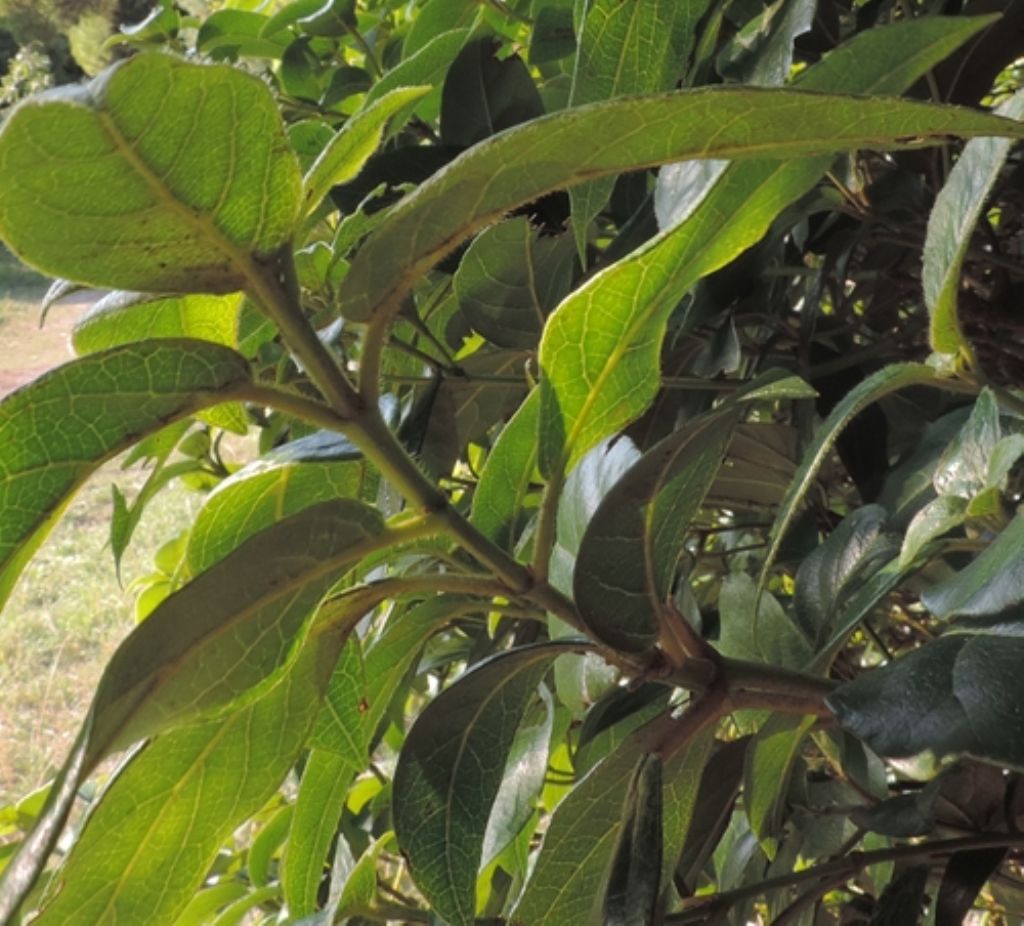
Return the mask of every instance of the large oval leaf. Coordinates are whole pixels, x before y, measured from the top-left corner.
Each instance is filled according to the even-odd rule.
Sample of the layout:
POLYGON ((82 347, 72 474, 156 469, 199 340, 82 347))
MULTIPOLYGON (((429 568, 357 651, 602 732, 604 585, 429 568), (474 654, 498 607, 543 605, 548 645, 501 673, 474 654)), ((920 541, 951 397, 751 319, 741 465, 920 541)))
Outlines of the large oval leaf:
POLYGON ((26 101, 7 118, 0 133, 0 236, 20 258, 52 275, 111 288, 169 292, 228 292, 244 288, 259 259, 269 257, 291 237, 302 199, 298 162, 287 143, 273 98, 263 81, 232 67, 191 64, 166 54, 144 53, 110 69, 85 86, 51 92, 26 101))
POLYGON ((587 527, 577 558, 573 582, 574 596, 584 620, 598 638, 621 651, 638 652, 651 648, 658 639, 661 613, 671 595, 672 583, 684 539, 721 463, 740 409, 734 407, 727 412, 709 415, 679 429, 650 450, 622 477, 604 498, 587 527))
POLYGON ((509 750, 521 718, 552 660, 574 644, 547 644, 500 654, 479 665, 436 698, 420 716, 405 741, 395 774, 393 806, 395 831, 415 882, 440 916, 450 923, 470 926, 474 922, 476 881, 490 812, 504 773, 509 750))
POLYGON ((52 527, 73 493, 102 463, 144 436, 175 420, 234 397, 251 381, 248 365, 240 355, 219 345, 187 340, 151 341, 108 350, 61 366, 5 398, 0 407, 0 605, 7 598, 20 571, 52 527))

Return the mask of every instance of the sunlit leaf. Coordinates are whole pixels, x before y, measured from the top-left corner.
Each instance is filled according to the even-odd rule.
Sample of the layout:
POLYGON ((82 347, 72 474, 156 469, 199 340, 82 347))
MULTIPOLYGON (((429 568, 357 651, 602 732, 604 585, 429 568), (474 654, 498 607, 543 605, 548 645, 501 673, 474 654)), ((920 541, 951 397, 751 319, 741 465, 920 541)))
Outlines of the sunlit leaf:
POLYGON ((0 170, 7 179, 0 190, 0 237, 26 262, 56 276, 112 288, 166 292, 232 292, 260 273, 258 265, 288 240, 297 219, 301 191, 298 164, 287 143, 273 98, 260 79, 229 66, 188 63, 166 54, 142 52, 82 87, 65 88, 27 100, 5 120, 0 136, 0 170))

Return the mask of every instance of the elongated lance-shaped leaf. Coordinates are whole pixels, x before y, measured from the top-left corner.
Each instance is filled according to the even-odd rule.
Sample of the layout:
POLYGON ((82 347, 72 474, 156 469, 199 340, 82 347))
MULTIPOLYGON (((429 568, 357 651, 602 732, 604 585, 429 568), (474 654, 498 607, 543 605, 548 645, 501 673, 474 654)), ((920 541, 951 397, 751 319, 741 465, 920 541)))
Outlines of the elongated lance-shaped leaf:
MULTIPOLYGON (((659 385, 660 349, 668 316, 696 281, 727 263, 761 238, 781 209, 811 189, 832 161, 828 158, 731 164, 678 228, 670 228, 626 258, 607 268, 569 296, 550 317, 541 343, 542 397, 540 432, 540 470, 551 479, 573 466, 589 448, 640 415, 652 400, 659 385)), ((990 19, 980 23, 940 23, 938 28, 916 29, 885 27, 861 35, 800 75, 800 88, 861 93, 898 92, 990 19), (902 65, 890 75, 888 62, 895 60, 902 65)), ((785 98, 788 92, 763 91, 764 99, 785 98)))
POLYGON ((513 547, 517 533, 517 525, 536 465, 537 457, 536 436, 540 398, 539 391, 534 389, 502 431, 488 456, 475 492, 470 520, 484 535, 510 551, 513 547))
POLYGON ((208 874, 215 856, 236 827, 266 804, 298 757, 315 715, 341 640, 324 635, 312 640, 293 665, 263 695, 235 713, 176 729, 154 740, 130 758, 104 792, 57 877, 60 888, 35 922, 68 926, 130 922, 173 923, 208 874))
MULTIPOLYGON (((905 148, 937 143, 954 136, 993 135, 1023 137, 1024 127, 996 117, 955 108, 891 100, 850 98, 785 90, 722 87, 679 92, 593 104, 545 117, 502 133, 470 149, 423 185, 394 210, 361 250, 342 286, 341 301, 345 315, 355 321, 388 320, 398 309, 415 280, 457 244, 507 212, 550 191, 603 176, 679 160, 703 158, 795 158, 865 147, 905 148)), ((889 89, 890 83, 848 57, 845 63, 861 75, 859 81, 841 79, 842 65, 828 67, 838 90, 849 92, 879 92, 889 89)), ((918 50, 915 64, 933 64, 981 26, 974 20, 951 41, 949 25, 940 40, 932 31, 926 52, 918 50), (933 54, 941 43, 942 55, 933 54)), ((913 68, 904 66, 895 77, 904 78, 913 68)))
MULTIPOLYGON (((291 657, 308 618, 325 593, 355 561, 391 540, 377 511, 351 499, 340 499, 313 506, 256 534, 166 600, 124 640, 111 659, 100 682, 91 711, 90 761, 96 762, 110 751, 184 720, 220 709, 244 696, 253 697, 291 657)), ((366 611, 357 611, 347 622, 350 627, 366 611)))
MULTIPOLYGON (((650 749, 671 722, 664 715, 632 735, 584 777, 555 809, 534 867, 525 888, 509 918, 510 926, 587 926, 600 921, 608 871, 623 822, 623 805, 639 754, 650 749)), ((666 883, 684 842, 693 815, 702 771, 714 742, 713 732, 706 729, 664 764, 662 794, 664 847, 660 883, 666 883)))
POLYGON ((349 120, 330 141, 311 166, 304 179, 304 207, 307 214, 315 209, 333 186, 343 184, 357 175, 379 144, 388 120, 426 94, 430 87, 403 87, 389 92, 377 99, 349 120))
MULTIPOLYGON (((966 145, 938 196, 930 214, 923 255, 922 278, 925 300, 930 316, 930 343, 936 352, 953 353, 971 349, 964 338, 957 314, 957 298, 963 261, 969 248, 974 229, 992 187, 1001 171, 1013 142, 1005 139, 974 139, 966 145)), ((1024 117, 1024 89, 995 110, 1001 115, 1018 120, 1024 117)))
MULTIPOLYGON (((365 767, 368 757, 370 732, 365 721, 367 681, 363 658, 361 641, 357 635, 352 635, 347 642, 330 681, 321 711, 309 740, 310 747, 330 752, 341 759, 356 774, 365 767)), ((357 599, 353 602, 361 614, 365 610, 357 599)))
POLYGON ((115 291, 98 300, 72 329, 72 344, 77 354, 83 355, 132 342, 166 338, 190 338, 209 341, 233 348, 238 347, 237 326, 243 298, 241 294, 217 295, 198 294, 174 297, 123 291, 115 291))
POLYGON ((476 882, 489 815, 504 773, 507 757, 520 719, 555 657, 580 646, 578 642, 542 644, 496 655, 477 666, 434 699, 417 720, 403 746, 393 784, 393 810, 396 835, 414 881, 439 915, 448 922, 462 926, 474 923, 476 882))
POLYGON ((284 858, 281 880, 289 913, 296 918, 308 916, 316 912, 318 895, 330 846, 335 837, 354 771, 348 759, 335 753, 312 749, 303 771, 284 858))
POLYGON ((911 386, 938 382, 938 377, 933 367, 916 363, 891 364, 866 379, 853 389, 834 408, 818 430, 778 511, 770 531, 767 551, 758 587, 763 588, 782 539, 840 433, 849 421, 870 404, 891 393, 911 386))
MULTIPOLYGON (((676 86, 687 63, 694 41, 697 25, 709 6, 709 0, 649 0, 643 3, 622 3, 617 0, 593 0, 587 7, 576 56, 569 105, 578 106, 623 96, 668 90, 676 86)), ((570 197, 574 231, 581 255, 585 255, 587 227, 609 199, 615 178, 609 177, 572 189, 570 197)))
POLYGON ((676 565, 686 533, 721 464, 740 410, 734 407, 724 412, 709 415, 680 428, 645 454, 605 496, 589 524, 578 553, 573 581, 574 597, 589 629, 601 640, 622 651, 641 652, 656 644, 661 624, 659 618, 671 594, 676 565))
POLYGON ((49 274, 104 287, 165 292, 229 292, 242 289, 263 261, 290 239, 302 201, 298 161, 288 145, 273 98, 262 80, 229 66, 192 64, 162 53, 144 53, 111 68, 85 86, 48 92, 25 101, 7 118, 0 133, 0 236, 19 257, 49 274))
POLYGON ((657 752, 641 756, 630 783, 623 814, 623 823, 613 858, 604 904, 604 922, 610 926, 647 926, 655 921, 661 886, 661 872, 663 865, 663 834, 662 830, 663 802, 662 761, 657 752))
POLYGON ((147 342, 116 348, 58 367, 0 402, 0 605, 6 600, 20 572, 59 517, 75 490, 106 460, 133 444, 142 436, 197 411, 232 398, 251 381, 247 362, 237 353, 214 344, 185 340, 147 342))

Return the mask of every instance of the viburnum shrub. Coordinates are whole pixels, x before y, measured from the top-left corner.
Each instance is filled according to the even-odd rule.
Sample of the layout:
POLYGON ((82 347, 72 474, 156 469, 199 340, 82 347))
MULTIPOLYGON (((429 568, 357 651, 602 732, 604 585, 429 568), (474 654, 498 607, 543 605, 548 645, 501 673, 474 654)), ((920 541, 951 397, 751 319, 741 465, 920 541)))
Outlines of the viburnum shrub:
POLYGON ((1022 4, 760 0, 301 1, 229 5, 196 19, 168 1, 120 37, 121 60, 85 85, 43 93, 15 107, 0 129, 0 238, 25 262, 57 278, 48 303, 83 285, 107 291, 74 327, 75 358, 0 403, 0 592, 5 596, 75 492, 104 461, 122 454, 149 474, 136 498, 115 491, 110 546, 120 558, 148 501, 176 480, 205 493, 188 531, 162 551, 160 578, 139 594, 140 621, 109 660, 70 756, 46 792, 5 810, 0 921, 44 924, 423 923, 585 926, 596 923, 958 924, 975 907, 994 925, 1023 922, 1024 518, 1017 511, 1024 440, 1024 341, 1017 316, 1024 283, 1024 208, 1019 157, 1022 4), (238 465, 220 451, 227 432, 250 457, 238 465))

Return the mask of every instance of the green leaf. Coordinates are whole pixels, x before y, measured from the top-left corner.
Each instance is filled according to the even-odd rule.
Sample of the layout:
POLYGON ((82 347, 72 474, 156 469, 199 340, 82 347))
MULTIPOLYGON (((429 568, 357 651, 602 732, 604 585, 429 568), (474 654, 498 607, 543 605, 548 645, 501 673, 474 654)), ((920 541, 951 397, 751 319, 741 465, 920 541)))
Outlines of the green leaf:
POLYGON ((271 881, 271 865, 274 857, 286 839, 294 810, 294 804, 286 803, 277 809, 253 839, 246 856, 246 867, 252 883, 259 887, 265 886, 271 881))
POLYGON ((744 809, 753 832, 770 858, 775 856, 782 825, 786 791, 804 737, 814 724, 817 718, 774 714, 765 723, 752 739, 745 753, 744 778, 744 809))
POLYGON ((573 584, 574 596, 584 621, 597 638, 619 650, 638 653, 653 647, 659 636, 662 615, 671 594, 682 545, 694 517, 721 464, 734 426, 741 412, 735 407, 726 412, 707 415, 678 429, 641 457, 605 496, 586 529, 577 558, 573 584))
POLYGON ((364 105, 368 107, 389 92, 401 88, 415 86, 430 86, 437 89, 419 102, 417 111, 429 104, 436 116, 441 86, 448 69, 471 33, 468 28, 456 28, 436 35, 414 54, 407 56, 373 85, 367 94, 364 105))
POLYGON ((279 447, 246 466, 220 483, 210 495, 197 516, 189 535, 185 559, 193 575, 207 569, 233 550, 246 538, 281 519, 318 503, 333 499, 358 497, 364 477, 361 454, 353 444, 339 434, 320 432, 279 447))
MULTIPOLYGON (((574 107, 624 96, 668 90, 676 86, 688 61, 698 24, 709 5, 709 0, 648 0, 642 3, 623 3, 618 0, 593 0, 587 5, 586 16, 579 38, 569 104, 574 107)), ((570 193, 573 226, 580 253, 585 255, 588 226, 606 204, 614 185, 614 178, 610 177, 575 188, 570 193)))
POLYGON ((105 461, 147 434, 201 409, 235 397, 251 381, 248 366, 243 357, 221 346, 193 341, 171 339, 119 347, 61 366, 7 397, 0 405, 0 572, 0 604, 6 600, 22 568, 54 525, 74 491, 105 461))
POLYGON ((539 392, 534 389, 502 431, 488 456, 473 498, 470 522, 487 537, 508 551, 514 549, 525 498, 536 468, 536 434, 539 406, 539 392))
MULTIPOLYGON (((583 778, 557 807, 552 817, 531 876, 509 919, 511 926, 588 926, 600 920, 606 877, 623 823, 623 802, 636 765, 638 752, 649 751, 653 734, 664 731, 664 722, 659 721, 640 730, 583 778)), ((664 846, 661 882, 666 883, 688 830, 694 811, 700 773, 713 745, 713 736, 708 730, 691 740, 686 747, 666 762, 664 770, 663 817, 664 846)))
POLYGON ((543 115, 544 107, 531 75, 521 58, 514 54, 503 58, 496 56, 501 44, 494 37, 485 36, 469 41, 461 50, 447 71, 442 92, 440 123, 441 141, 447 145, 468 147, 500 131, 543 115))
POLYGON ((926 364, 900 363, 890 365, 878 371, 852 389, 832 410, 817 432, 779 509, 769 535, 769 543, 759 585, 763 586, 783 538, 795 515, 842 430, 853 418, 869 405, 888 394, 915 385, 933 383, 939 380, 936 372, 926 364))
POLYGON ((900 567, 906 567, 911 564, 925 545, 963 523, 967 516, 968 506, 968 499, 954 495, 942 495, 925 505, 913 518, 907 528, 899 557, 900 567))
POLYGON ((1020 555, 1024 544, 1024 514, 1017 514, 1008 525, 967 568, 921 594, 921 602, 937 617, 996 615, 1024 600, 1024 558, 1020 555))
POLYGON ((488 819, 503 776, 516 727, 552 660, 568 646, 548 643, 498 654, 474 668, 433 700, 421 714, 404 742, 395 774, 393 804, 395 831, 413 879, 439 915, 452 924, 474 923, 475 888, 488 819))
POLYGON ((813 25, 816 3, 812 0, 779 0, 755 16, 724 46, 717 60, 718 71, 724 79, 750 85, 773 86, 782 84, 789 75, 792 64, 794 39, 809 31, 813 25))
POLYGON ((987 472, 985 484, 988 488, 997 489, 1002 492, 1007 489, 1007 479, 1011 471, 1018 461, 1024 454, 1024 435, 1015 433, 1007 435, 999 439, 989 455, 987 472))
POLYGON ((793 669, 804 669, 813 654, 809 640, 770 593, 759 594, 756 584, 747 574, 735 573, 727 576, 723 582, 719 596, 721 630, 718 649, 725 656, 793 669))
POLYGON ((59 873, 61 889, 35 922, 66 925, 121 921, 173 922, 207 875, 216 855, 236 827, 261 808, 281 783, 302 748, 337 651, 337 641, 324 636, 305 649, 292 668, 256 700, 228 716, 186 726, 158 738, 133 755, 105 791, 59 873))
MULTIPOLYGON (((792 158, 825 154, 861 147, 917 147, 946 140, 950 134, 965 137, 982 134, 1024 138, 1024 127, 998 117, 930 104, 834 96, 793 91, 716 87, 593 104, 531 121, 473 147, 417 189, 399 205, 360 251, 342 288, 346 316, 355 321, 387 320, 396 312, 415 280, 460 242, 516 207, 555 189, 599 177, 688 158, 792 158)), ((853 90, 872 91, 890 86, 875 74, 853 90)), ((964 29, 953 43, 946 34, 943 52, 960 43, 968 30, 964 29)), ((931 62, 931 55, 920 54, 913 63, 931 62)), ((927 50, 935 52, 934 32, 927 50)), ((831 73, 846 66, 838 61, 831 73)), ((848 82, 834 81, 847 90, 848 82)))
POLYGON ((939 495, 955 495, 971 498, 988 485, 989 461, 1001 437, 1001 429, 998 404, 992 390, 985 387, 978 397, 967 421, 941 457, 932 476, 932 482, 939 495))
POLYGON ((318 908, 317 900, 332 841, 335 837, 354 771, 350 759, 335 753, 313 748, 304 767, 285 853, 281 877, 285 900, 291 917, 300 918, 311 914, 318 908))
POLYGON ((661 875, 663 864, 662 802, 663 798, 662 761, 658 753, 650 753, 641 757, 629 784, 618 841, 613 856, 603 908, 603 922, 612 926, 648 926, 655 922, 661 890, 661 875))
POLYGON ((937 758, 965 754, 996 764, 1024 768, 1024 731, 1019 708, 1024 692, 1020 667, 1024 654, 1024 641, 1020 635, 949 633, 893 662, 847 683, 828 696, 827 701, 842 725, 882 756, 900 758, 928 751, 937 758))
MULTIPOLYGON (((111 750, 170 726, 236 702, 240 696, 255 697, 288 661, 301 639, 301 630, 321 598, 351 564, 388 541, 378 512, 352 500, 341 499, 316 505, 275 524, 252 537, 158 606, 156 610, 125 639, 107 665, 92 706, 89 757, 93 763, 111 750)), ((344 623, 350 629, 368 609, 357 607, 344 623)))
POLYGON ((161 53, 142 53, 108 70, 86 86, 60 90, 28 100, 11 113, 0 131, 0 170, 7 179, 0 189, 0 236, 20 258, 50 274, 105 287, 164 292, 229 292, 245 288, 247 280, 262 273, 256 261, 269 257, 288 241, 297 219, 302 192, 298 164, 285 139, 274 100, 262 80, 231 67, 190 64, 161 53))
POLYGON ((453 281, 460 308, 473 328, 492 343, 502 347, 532 350, 536 347, 548 315, 570 290, 574 267, 574 255, 571 238, 567 235, 557 237, 543 236, 532 228, 527 217, 517 217, 488 229, 475 238, 461 261, 453 281))
POLYGON ((237 326, 242 300, 242 295, 192 295, 177 297, 161 297, 148 294, 119 291, 108 294, 93 304, 72 329, 72 346, 80 356, 131 342, 165 338, 190 338, 208 341, 233 348, 237 347, 237 326))
MULTIPOLYGON (((1013 143, 1003 139, 987 138, 973 140, 967 144, 950 173, 930 213, 923 255, 922 278, 925 300, 930 316, 930 340, 933 350, 943 353, 971 352, 959 322, 957 304, 962 264, 970 245, 975 226, 985 206, 989 193, 1001 172, 1013 143)), ((1024 118, 1024 91, 1019 91, 995 111, 999 114, 1017 120, 1024 118)))
POLYGON ((367 763, 371 732, 366 722, 367 679, 360 640, 353 634, 346 643, 330 681, 319 716, 309 739, 309 745, 317 749, 330 752, 341 759, 353 773, 361 772, 367 763))
POLYGON ((378 893, 377 861, 385 847, 394 840, 394 832, 388 831, 377 839, 366 849, 350 872, 345 880, 339 901, 337 912, 342 915, 353 916, 369 912, 378 893))
POLYGON ((554 721, 554 706, 546 687, 540 686, 541 703, 533 712, 529 712, 520 724, 507 758, 503 777, 490 813, 481 852, 481 868, 485 867, 507 847, 535 814, 537 797, 541 790, 548 770, 548 756, 554 721))
POLYGON ((305 210, 307 215, 317 207, 333 186, 342 184, 354 178, 377 148, 389 119, 425 95, 431 88, 419 86, 395 89, 381 96, 345 123, 321 152, 307 172, 303 181, 305 210))
POLYGON ((882 533, 888 517, 887 511, 877 505, 867 505, 857 510, 843 520, 827 539, 804 559, 796 573, 792 615, 809 640, 816 644, 824 641, 833 629, 835 621, 852 594, 881 566, 891 558, 893 545, 882 533))

